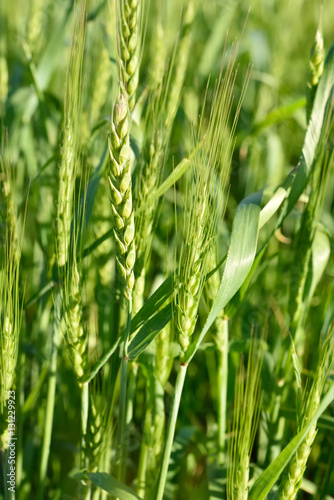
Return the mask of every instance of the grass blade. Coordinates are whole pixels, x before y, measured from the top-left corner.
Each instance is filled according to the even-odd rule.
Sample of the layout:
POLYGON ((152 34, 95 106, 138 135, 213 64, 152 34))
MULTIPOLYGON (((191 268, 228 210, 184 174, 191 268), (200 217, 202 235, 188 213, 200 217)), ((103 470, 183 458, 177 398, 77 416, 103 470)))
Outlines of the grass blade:
POLYGON ((292 359, 297 387, 297 428, 300 428, 300 425, 302 417, 302 402, 303 398, 302 389, 301 375, 298 357, 295 347, 295 345, 292 337, 290 333, 291 348, 292 352, 292 359))
POLYGON ((135 332, 137 329, 142 327, 145 322, 153 316, 156 312, 163 304, 172 294, 174 290, 174 275, 170 275, 151 296, 145 303, 144 305, 138 312, 134 317, 131 322, 131 333, 135 332))
POLYGON ((142 500, 135 492, 125 485, 105 472, 98 473, 86 473, 88 474, 79 473, 74 476, 78 479, 82 479, 84 480, 88 478, 94 485, 102 489, 114 497, 119 498, 123 500, 142 500))
POLYGON ((260 212, 260 203, 262 196, 262 191, 246 198, 238 205, 233 223, 229 249, 222 279, 216 298, 208 316, 200 336, 190 346, 186 354, 186 361, 189 362, 194 355, 201 342, 220 312, 233 297, 240 288, 246 279, 251 269, 256 253, 259 228, 260 212))
POLYGON ((134 337, 130 342, 128 349, 128 356, 130 359, 134 359, 140 355, 148 346, 172 318, 174 312, 172 303, 170 303, 160 311, 148 320, 141 329, 134 337))
POLYGON ((334 384, 331 384, 330 388, 319 406, 318 410, 310 421, 307 426, 298 433, 290 442, 279 455, 267 468, 255 482, 249 494, 249 500, 264 500, 282 472, 287 465, 298 448, 302 443, 313 425, 323 413, 334 399, 334 384))

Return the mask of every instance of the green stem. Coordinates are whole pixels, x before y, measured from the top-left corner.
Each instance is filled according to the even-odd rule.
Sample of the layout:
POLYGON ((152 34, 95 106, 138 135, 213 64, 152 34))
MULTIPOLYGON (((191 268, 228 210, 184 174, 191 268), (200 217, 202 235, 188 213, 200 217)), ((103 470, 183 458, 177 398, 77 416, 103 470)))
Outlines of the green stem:
POLYGON ((92 500, 100 500, 101 498, 101 496, 102 492, 100 488, 96 488, 94 491, 93 489, 92 500))
POLYGON ((186 374, 188 366, 188 364, 181 364, 180 369, 178 373, 174 390, 173 398, 172 402, 171 411, 169 418, 166 436, 165 446, 162 458, 162 462, 157 491, 156 500, 162 500, 164 492, 168 469, 172 447, 173 442, 174 438, 177 419, 180 403, 183 388, 186 374))
POLYGON ((53 324, 53 331, 51 348, 50 367, 50 371, 47 396, 45 420, 42 448, 41 460, 39 470, 37 494, 37 500, 43 500, 44 496, 44 492, 48 461, 50 452, 50 448, 53 424, 53 419, 55 403, 56 383, 57 361, 58 343, 60 331, 59 324, 59 320, 61 313, 61 298, 59 292, 55 296, 55 300, 53 324))
MULTIPOLYGON (((86 445, 87 429, 88 421, 89 399, 89 383, 84 383, 81 388, 81 439, 80 462, 80 469, 86 469, 87 464, 86 455, 86 445)), ((91 488, 89 485, 81 483, 80 499, 89 500, 91 497, 91 488)))
POLYGON ((125 336, 122 348, 122 361, 121 372, 120 395, 119 423, 117 431, 116 450, 116 461, 118 468, 118 478, 122 481, 125 475, 126 469, 126 459, 127 441, 128 437, 125 433, 126 427, 127 394, 127 385, 128 359, 127 352, 130 334, 131 317, 132 309, 132 297, 130 297, 128 301, 127 322, 125 336))
POLYGON ((118 477, 121 482, 125 472, 126 467, 123 460, 126 436, 125 435, 126 406, 126 402, 127 398, 126 396, 127 380, 127 369, 128 361, 125 356, 122 360, 121 374, 120 397, 119 421, 118 428, 116 445, 117 455, 118 477))
MULTIPOLYGON (((137 478, 137 493, 141 498, 145 498, 146 488, 146 477, 148 461, 150 446, 149 448, 148 442, 149 436, 151 432, 152 419, 152 415, 151 406, 149 405, 146 409, 144 428, 144 432, 139 461, 138 471, 137 478)), ((148 392, 150 391, 146 390, 147 398, 149 397, 148 392)))
MULTIPOLYGON (((110 465, 112 462, 112 448, 113 450, 112 444, 113 442, 112 437, 110 432, 107 432, 106 439, 106 447, 104 452, 100 458, 99 463, 99 470, 104 470, 102 471, 110 472, 110 465)), ((100 492, 99 496, 94 493, 94 500, 110 500, 110 495, 104 490, 99 489, 101 488, 97 488, 100 492)), ((117 382, 118 381, 115 381, 115 386, 117 382)))
POLYGON ((226 427, 226 415, 227 393, 228 371, 228 320, 220 320, 220 322, 216 325, 220 327, 217 333, 218 360, 217 381, 217 392, 218 414, 218 458, 217 456, 218 465, 223 465, 225 461, 225 449, 226 427))
POLYGON ((86 467, 86 457, 85 450, 86 446, 87 426, 88 420, 89 398, 89 383, 84 383, 81 388, 81 444, 80 465, 81 469, 86 467))
MULTIPOLYGON (((16 466, 16 487, 20 492, 20 486, 22 481, 23 459, 23 427, 22 410, 24 406, 24 384, 25 380, 23 374, 23 370, 21 369, 17 371, 17 399, 19 402, 16 413, 17 417, 17 443, 16 466)), ((25 365, 25 356, 21 347, 20 352, 20 357, 17 366, 24 367, 25 365)))
POLYGON ((136 389, 137 373, 137 369, 138 367, 136 362, 132 362, 129 366, 127 377, 128 383, 127 381, 126 404, 125 429, 125 436, 126 438, 124 442, 124 462, 127 463, 128 453, 128 447, 130 432, 131 423, 133 419, 133 414, 135 394, 136 389))

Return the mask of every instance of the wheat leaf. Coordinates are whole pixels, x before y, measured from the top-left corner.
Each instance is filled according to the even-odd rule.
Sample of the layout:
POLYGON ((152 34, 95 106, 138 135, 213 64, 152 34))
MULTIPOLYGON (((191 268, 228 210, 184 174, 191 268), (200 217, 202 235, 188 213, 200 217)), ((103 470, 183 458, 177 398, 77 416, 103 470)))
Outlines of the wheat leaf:
POLYGON ((123 500, 143 500, 135 492, 125 485, 113 477, 108 474, 104 472, 99 472, 95 473, 86 473, 88 474, 79 473, 74 476, 78 479, 82 479, 84 480, 88 478, 94 485, 102 489, 114 497, 119 498, 123 500))
POLYGON ((134 359, 140 355, 148 346, 173 317, 173 305, 174 304, 170 303, 146 322, 138 333, 134 337, 130 342, 128 349, 128 355, 129 359, 134 359))
POLYGON ((220 312, 234 296, 240 288, 246 279, 251 269, 256 253, 259 228, 260 212, 260 203, 262 196, 262 191, 252 195, 243 200, 237 207, 233 223, 229 248, 222 280, 216 298, 208 316, 202 331, 198 338, 192 343, 187 352, 185 359, 189 362, 197 350, 204 337, 220 312))
POLYGON ((156 312, 172 294, 174 290, 174 275, 170 275, 160 286, 149 298, 131 321, 131 333, 142 327, 144 323, 152 317, 156 312))
POLYGON ((249 500, 264 500, 282 472, 287 465, 298 448, 302 443, 310 430, 314 424, 334 399, 334 385, 333 383, 319 406, 318 410, 310 421, 290 442, 278 456, 266 469, 255 482, 249 494, 249 500))

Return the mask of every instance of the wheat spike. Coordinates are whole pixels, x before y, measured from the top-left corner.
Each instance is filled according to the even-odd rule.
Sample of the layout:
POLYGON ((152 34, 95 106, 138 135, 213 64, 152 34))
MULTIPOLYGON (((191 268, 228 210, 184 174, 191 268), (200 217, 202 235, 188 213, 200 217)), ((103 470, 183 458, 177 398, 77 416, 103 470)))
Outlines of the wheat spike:
POLYGON ((120 54, 121 76, 123 91, 126 93, 130 111, 132 111, 134 107, 136 98, 135 94, 138 85, 139 69, 140 32, 139 27, 139 20, 141 0, 123 0, 120 10, 121 17, 120 22, 121 26, 119 31, 120 37, 120 54))
POLYGON ((71 360, 73 364, 73 368, 79 383, 81 383, 87 371, 87 339, 86 330, 83 325, 82 312, 82 306, 81 291, 82 285, 79 272, 76 261, 74 258, 71 267, 68 271, 67 284, 65 285, 64 302, 64 315, 67 328, 66 333, 66 337, 68 344, 71 360))
POLYGON ((307 116, 307 120, 311 119, 310 118, 313 106, 316 90, 324 69, 325 53, 324 47, 324 43, 322 31, 322 11, 321 11, 319 23, 314 40, 312 45, 309 63, 308 81, 306 91, 307 103, 306 108, 307 116))
MULTIPOLYGON (((333 338, 333 328, 330 328, 326 338, 320 351, 320 358, 313 383, 308 393, 305 398, 303 413, 299 430, 306 426, 313 417, 319 406, 321 397, 326 381, 328 372, 333 362, 333 351, 334 347, 333 338)), ((304 441, 295 454, 281 483, 279 493, 279 500, 294 500, 298 493, 311 451, 313 443, 317 434, 317 423, 315 423, 308 433, 304 441)))
POLYGON ((133 269, 136 258, 134 236, 135 236, 134 217, 132 202, 132 185, 130 169, 129 150, 129 112, 127 103, 125 98, 122 93, 114 110, 112 129, 109 145, 110 159, 109 181, 111 194, 111 202, 114 220, 114 233, 116 245, 116 258, 119 271, 124 283, 124 295, 129 299, 134 285, 134 273, 133 269))
POLYGON ((0 165, 0 179, 1 211, 0 240, 0 260, 1 264, 0 271, 0 436, 1 444, 6 448, 6 439, 7 419, 5 413, 5 408, 8 397, 8 392, 14 388, 18 355, 19 337, 21 318, 19 291, 19 273, 21 254, 21 246, 18 236, 17 208, 13 191, 13 181, 8 148, 8 139, 4 140, 3 133, 2 150, 0 165))

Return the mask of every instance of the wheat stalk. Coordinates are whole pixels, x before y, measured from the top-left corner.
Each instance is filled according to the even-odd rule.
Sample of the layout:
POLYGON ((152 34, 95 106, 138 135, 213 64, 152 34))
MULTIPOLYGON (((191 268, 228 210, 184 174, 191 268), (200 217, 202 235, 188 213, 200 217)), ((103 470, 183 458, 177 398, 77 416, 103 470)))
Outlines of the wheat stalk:
MULTIPOLYGON (((227 399, 228 365, 228 319, 225 317, 223 309, 218 315, 212 327, 212 333, 217 351, 217 398, 218 444, 218 453, 217 458, 218 464, 222 465, 225 460, 226 421, 227 399)), ((220 279, 219 270, 217 270, 206 279, 205 292, 209 308, 211 308, 219 289, 220 283, 220 279)), ((217 244, 210 249, 207 261, 207 268, 209 274, 218 266, 218 255, 217 244)))
POLYGON ((19 337, 21 318, 19 291, 19 274, 21 254, 21 244, 18 237, 17 207, 14 196, 13 187, 12 169, 9 156, 8 138, 3 130, 2 145, 2 152, 0 164, 0 179, 1 209, 0 242, 1 246, 0 251, 1 262, 0 279, 0 445, 6 449, 6 441, 7 419, 5 413, 5 408, 9 395, 9 391, 13 389, 15 382, 15 373, 18 357, 19 337))
POLYGON ((84 14, 82 12, 80 21, 74 31, 73 36, 67 75, 64 118, 64 135, 60 167, 59 172, 58 196, 57 213, 57 263, 60 268, 64 266, 68 260, 72 214, 73 198, 75 186, 75 182, 78 166, 80 140, 81 110, 81 101, 82 91, 81 87, 83 56, 84 50, 85 28, 84 14))
POLYGON ((236 383, 233 426, 229 452, 230 466, 228 475, 227 496, 228 500, 247 500, 248 496, 249 470, 250 456, 258 422, 260 408, 261 404, 260 399, 260 375, 263 356, 262 341, 258 352, 254 351, 257 343, 256 339, 252 336, 247 365, 247 370, 245 374, 243 361, 241 362, 240 371, 236 383))
MULTIPOLYGON (((328 331, 325 341, 322 346, 320 352, 320 357, 313 382, 309 391, 304 398, 304 406, 299 430, 306 426, 315 414, 319 406, 321 397, 326 381, 329 370, 333 362, 333 352, 334 347, 333 338, 333 326, 328 331)), ((298 449, 289 465, 288 469, 281 482, 279 493, 279 500, 294 500, 298 492, 307 464, 308 459, 312 450, 312 446, 317 434, 317 422, 315 422, 303 442, 298 449)))

